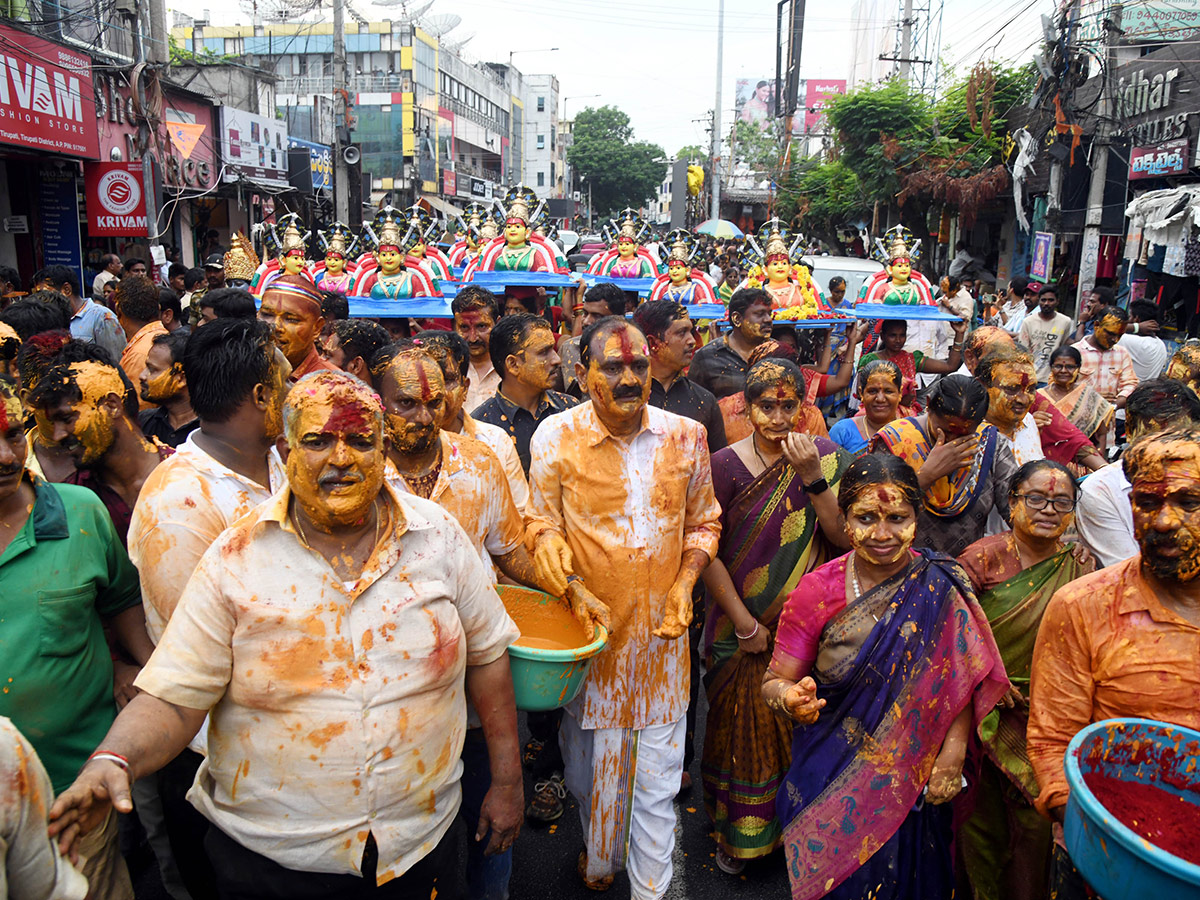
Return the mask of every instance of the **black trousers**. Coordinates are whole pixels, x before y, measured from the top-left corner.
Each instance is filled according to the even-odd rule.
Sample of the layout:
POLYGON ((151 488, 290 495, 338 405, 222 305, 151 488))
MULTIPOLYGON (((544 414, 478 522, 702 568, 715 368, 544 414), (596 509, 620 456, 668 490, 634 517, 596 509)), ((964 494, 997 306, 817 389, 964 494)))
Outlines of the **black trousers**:
POLYGON ((452 825, 435 849, 402 875, 381 886, 376 885, 378 853, 373 837, 369 835, 363 858, 362 876, 301 871, 288 869, 244 847, 215 826, 211 826, 204 843, 216 869, 218 890, 221 900, 357 900, 364 897, 373 900, 406 900, 436 896, 440 900, 459 900, 457 864, 457 829, 452 825))
POLYGON ((182 882, 193 900, 217 900, 218 896, 214 871, 204 847, 204 840, 211 824, 185 799, 204 757, 190 749, 186 749, 157 773, 159 795, 163 810, 164 826, 182 882))

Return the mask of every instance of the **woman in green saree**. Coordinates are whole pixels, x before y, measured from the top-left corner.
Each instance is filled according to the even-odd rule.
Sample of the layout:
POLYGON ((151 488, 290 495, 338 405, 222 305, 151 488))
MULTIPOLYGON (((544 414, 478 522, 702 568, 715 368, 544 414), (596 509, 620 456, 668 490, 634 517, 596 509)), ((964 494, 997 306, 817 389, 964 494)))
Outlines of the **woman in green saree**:
POLYGON ((716 863, 723 872, 738 874, 747 860, 767 855, 779 846, 783 836, 775 812, 775 796, 790 763, 791 729, 768 709, 761 697, 761 681, 771 657, 770 646, 785 599, 802 576, 830 558, 831 551, 849 544, 839 520, 836 495, 841 476, 851 461, 850 455, 827 439, 793 432, 802 413, 805 383, 801 369, 789 361, 771 358, 755 363, 746 374, 745 401, 754 432, 712 456, 714 490, 722 508, 722 536, 719 554, 703 575, 708 594, 703 652, 706 664, 705 687, 709 705, 701 768, 705 802, 717 842, 716 863))
POLYGON ((1032 655, 1043 613, 1056 590, 1095 569, 1095 562, 1083 547, 1060 540, 1072 522, 1078 489, 1070 472, 1059 463, 1044 459, 1027 463, 1015 474, 1010 491, 1013 530, 984 538, 968 547, 958 559, 970 578, 989 623, 1014 689, 978 727, 983 753, 977 786, 967 801, 973 808, 957 835, 961 856, 976 900, 1036 900, 1045 896, 1053 840, 1050 821, 1043 819, 1032 806, 1039 789, 1026 752, 1026 728, 1032 655))

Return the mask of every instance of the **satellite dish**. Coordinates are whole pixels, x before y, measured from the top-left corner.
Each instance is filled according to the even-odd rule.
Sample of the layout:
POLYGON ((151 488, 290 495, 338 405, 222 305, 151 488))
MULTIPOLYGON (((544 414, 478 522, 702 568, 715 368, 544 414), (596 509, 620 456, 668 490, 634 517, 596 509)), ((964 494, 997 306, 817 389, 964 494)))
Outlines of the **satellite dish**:
POLYGON ((322 0, 241 0, 240 5, 243 11, 254 19, 273 22, 283 22, 294 21, 319 8, 322 0))
POLYGON ((440 42, 440 46, 448 52, 455 54, 460 53, 463 49, 475 36, 475 32, 467 32, 467 33, 457 36, 455 40, 448 41, 444 40, 440 42))
POLYGON ((462 16, 452 13, 440 13, 422 18, 419 23, 423 29, 438 39, 462 23, 462 16))

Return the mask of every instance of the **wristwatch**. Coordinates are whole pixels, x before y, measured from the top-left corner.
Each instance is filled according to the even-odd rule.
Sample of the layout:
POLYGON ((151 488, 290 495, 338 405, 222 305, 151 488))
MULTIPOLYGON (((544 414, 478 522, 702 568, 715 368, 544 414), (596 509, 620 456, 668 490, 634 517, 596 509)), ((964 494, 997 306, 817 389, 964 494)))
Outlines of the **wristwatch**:
POLYGON ((801 484, 805 493, 811 496, 818 495, 828 490, 829 486, 826 478, 823 477, 810 484, 801 484))

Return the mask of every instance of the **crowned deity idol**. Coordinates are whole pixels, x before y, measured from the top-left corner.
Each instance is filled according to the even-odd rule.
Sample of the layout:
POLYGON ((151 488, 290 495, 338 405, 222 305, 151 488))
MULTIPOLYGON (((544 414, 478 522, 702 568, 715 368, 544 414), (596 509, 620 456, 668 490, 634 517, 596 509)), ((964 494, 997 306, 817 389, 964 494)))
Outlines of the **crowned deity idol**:
POLYGON ((898 225, 886 232, 882 239, 877 238, 873 256, 886 267, 869 280, 860 294, 860 302, 873 304, 902 305, 933 305, 931 285, 922 274, 913 270, 913 266, 920 256, 920 245, 903 226, 898 225))
POLYGON ((469 265, 464 280, 476 271, 518 271, 554 273, 559 271, 552 246, 545 238, 534 234, 533 229, 544 214, 545 202, 537 200, 536 194, 528 187, 517 185, 507 192, 504 203, 505 214, 503 234, 483 247, 477 261, 469 265))
POLYGON ((676 229, 665 235, 664 242, 669 248, 666 259, 667 273, 657 276, 649 296, 649 300, 667 299, 686 305, 718 302, 714 283, 708 274, 692 267, 691 258, 696 242, 695 236, 685 229, 676 229))
POLYGON ((812 280, 810 267, 803 263, 793 264, 793 257, 803 240, 803 236, 798 236, 788 244, 789 235, 777 218, 771 218, 761 227, 757 239, 750 237, 747 243, 757 262, 749 271, 747 285, 762 288, 771 296, 773 310, 780 311, 775 318, 803 319, 828 315, 830 311, 816 283, 812 280))
POLYGON ((273 271, 268 271, 253 285, 260 296, 275 279, 283 275, 291 275, 304 274, 309 266, 307 258, 307 242, 312 232, 301 231, 302 223, 297 213, 288 213, 280 218, 279 222, 270 228, 279 247, 277 259, 278 265, 273 271))
POLYGON ((649 225, 645 223, 637 212, 629 207, 621 211, 615 228, 611 226, 606 230, 616 238, 612 247, 592 260, 588 268, 589 274, 610 276, 616 278, 653 278, 659 275, 661 270, 652 254, 640 244, 649 233, 649 225))
POLYGON ((406 268, 404 264, 406 252, 418 238, 411 229, 402 233, 403 213, 390 205, 380 210, 371 224, 364 226, 363 232, 374 244, 374 265, 365 271, 360 270, 353 286, 352 296, 384 300, 405 300, 425 296, 439 296, 438 292, 428 274, 418 266, 406 268))
POLYGON ((223 260, 226 283, 227 287, 247 288, 251 283, 260 264, 258 256, 249 240, 242 232, 238 230, 232 238, 230 250, 225 253, 223 260))
POLYGON ((405 267, 410 268, 422 268, 432 280, 453 280, 451 261, 442 250, 434 245, 432 240, 439 231, 438 224, 429 211, 418 203, 406 209, 410 231, 415 236, 405 259, 405 267))
POLYGON ((495 239, 499 233, 499 225, 492 213, 487 207, 478 202, 471 202, 465 209, 462 216, 457 219, 456 238, 447 255, 452 268, 462 269, 478 254, 480 247, 495 239))
POLYGON ((333 222, 328 232, 318 229, 317 236, 318 247, 324 252, 324 259, 310 267, 310 276, 316 285, 324 290, 328 290, 348 295, 353 285, 357 265, 353 257, 353 252, 357 243, 357 238, 348 226, 340 222, 333 222))

